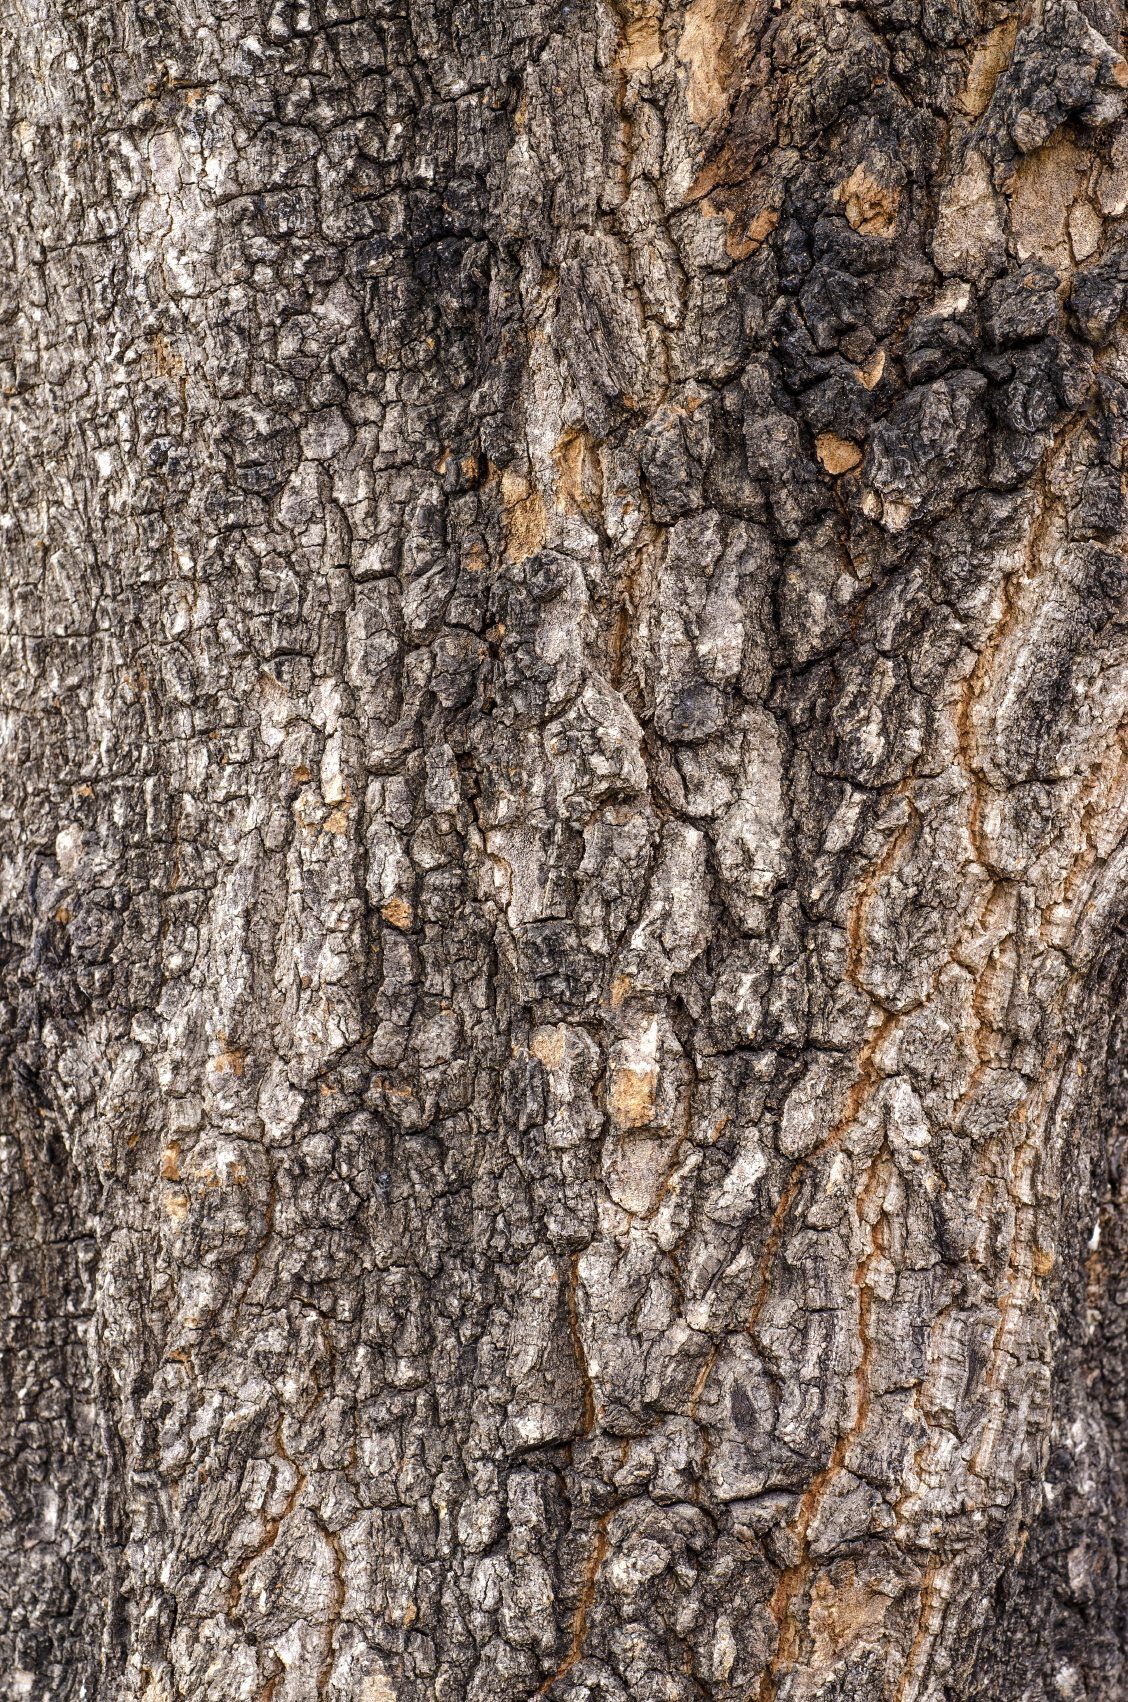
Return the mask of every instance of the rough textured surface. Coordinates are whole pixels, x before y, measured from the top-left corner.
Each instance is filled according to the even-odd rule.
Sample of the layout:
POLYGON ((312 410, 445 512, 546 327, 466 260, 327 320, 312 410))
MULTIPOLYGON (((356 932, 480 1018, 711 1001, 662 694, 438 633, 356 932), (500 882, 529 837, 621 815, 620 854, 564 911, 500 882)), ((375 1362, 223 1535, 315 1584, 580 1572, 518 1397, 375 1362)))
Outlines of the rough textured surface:
POLYGON ((1112 0, 690 0, 479 0, 7 0, 0 149, 2 1156, 6 1293, 0 1399, 0 1689, 33 1702, 691 1702, 1031 1702, 1128 1696, 1124 1520, 1128 801, 1125 505, 1128 75, 1112 0))

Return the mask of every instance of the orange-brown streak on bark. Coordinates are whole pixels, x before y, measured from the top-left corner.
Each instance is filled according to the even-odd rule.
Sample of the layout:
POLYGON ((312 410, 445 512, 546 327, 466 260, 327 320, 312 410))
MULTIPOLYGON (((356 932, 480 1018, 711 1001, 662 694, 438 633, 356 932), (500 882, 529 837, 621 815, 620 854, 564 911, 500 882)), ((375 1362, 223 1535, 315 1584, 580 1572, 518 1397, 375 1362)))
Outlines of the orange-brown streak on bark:
MULTIPOLYGON (((912 837, 920 818, 916 807, 909 797, 909 819, 893 836, 871 874, 863 883, 861 891, 852 905, 846 924, 847 950, 847 977, 853 985, 865 992, 861 979, 864 969, 867 940, 866 926, 870 908, 884 879, 893 871, 905 847, 912 837)), ((912 779, 906 779, 895 788, 894 796, 907 796, 912 779)))
POLYGON ((941 1563, 935 1558, 927 1563, 921 1585, 919 1610, 917 1627, 912 1644, 907 1654, 892 1702, 906 1702, 907 1687, 917 1676, 915 1669, 923 1648, 931 1634, 932 1603, 935 1590, 935 1582, 941 1563))
POLYGON ((258 1544, 236 1568, 232 1574, 228 1590, 227 1611, 229 1617, 237 1617, 244 1577, 253 1564, 273 1546, 286 1519, 291 1515, 308 1481, 306 1475, 297 1467, 285 1448, 282 1421, 279 1417, 275 1432, 275 1448, 277 1456, 296 1472, 296 1481, 278 1517, 264 1520, 262 1535, 258 1544))
POLYGON ((719 1352, 719 1344, 714 1343, 707 1355, 692 1391, 688 1408, 688 1414, 691 1419, 695 1418, 698 1405, 713 1369, 719 1352))
MULTIPOLYGON (((782 1574, 769 1606, 780 1632, 780 1644, 759 1685, 758 1699, 763 1702, 774 1696, 779 1666, 793 1661, 798 1635, 790 1616, 790 1605, 810 1570, 805 1550, 807 1531, 830 1481, 840 1468, 851 1443, 864 1424, 868 1410, 868 1372, 871 1349, 868 1326, 871 1298, 867 1284, 869 1265, 878 1248, 874 1243, 855 1271, 855 1284, 859 1289, 859 1333, 861 1340, 855 1418, 850 1430, 837 1441, 828 1466, 813 1481, 801 1501, 795 1529, 803 1551, 798 1562, 782 1574)), ((873 1062, 897 1019, 887 1011, 860 1051, 856 1076, 840 1118, 823 1142, 804 1161, 795 1165, 774 1212, 759 1267, 759 1284, 746 1329, 753 1334, 767 1299, 771 1274, 790 1209, 811 1161, 839 1144, 882 1079, 873 1062)), ((846 978, 862 992, 867 913, 882 880, 892 871, 920 817, 910 800, 910 819, 894 836, 851 907, 846 926, 847 950, 846 978)), ((691 1406, 691 1416, 716 1359, 715 1350, 700 1375, 691 1406)), ((873 1164, 858 1200, 859 1217, 870 1187, 880 1175, 880 1163, 873 1164)), ((907 780, 897 789, 902 795, 910 784, 907 780)))
MULTIPOLYGON (((643 1222, 651 1222, 662 1206, 681 1161, 683 1151, 691 1133, 693 1108, 693 1093, 691 1089, 686 1095, 681 1128, 672 1154, 661 1179, 652 1205, 643 1215, 643 1222)), ((730 1120, 727 1115, 720 1119, 710 1138, 714 1143, 730 1120)))
MULTIPOLYGON (((745 1333, 753 1333, 767 1298, 771 1273, 782 1237, 788 1212, 808 1171, 810 1161, 836 1146, 856 1119, 879 1078, 873 1067, 873 1058, 896 1020, 886 1015, 859 1054, 859 1073, 851 1089, 842 1115, 828 1136, 804 1159, 795 1163, 773 1215, 759 1264, 757 1293, 745 1327, 745 1333)), ((720 1348, 715 1346, 707 1357, 692 1394, 689 1411, 692 1417, 714 1366, 720 1348)))
MULTIPOLYGON (((756 1300, 745 1328, 750 1333, 754 1328, 766 1298, 766 1289, 788 1211, 811 1162, 836 1146, 856 1121, 864 1105, 881 1078, 874 1068, 875 1056, 895 1024, 896 1017, 886 1012, 860 1051, 856 1078, 849 1091, 842 1114, 828 1135, 804 1159, 796 1161, 773 1216, 760 1265, 760 1280, 756 1300)), ((847 923, 847 936, 849 940, 852 921, 847 923)))
POLYGON ((347 1594, 344 1571, 345 1567, 344 1549, 339 1535, 322 1528, 322 1533, 333 1554, 333 1596, 326 1625, 326 1653, 318 1679, 317 1697, 320 1702, 326 1697, 336 1662, 333 1644, 343 1612, 347 1594))
POLYGON ((987 979, 995 966, 996 955, 1003 942, 1001 941, 992 950, 975 980, 971 1003, 975 1027, 973 1043, 976 1051, 976 1062, 965 1090, 954 1103, 952 1115, 953 1125, 958 1127, 965 1107, 975 1095, 984 1076, 991 1067, 993 1059, 984 1041, 984 1033, 993 1029, 984 1008, 988 990, 987 979))
MULTIPOLYGON (((793 1665, 798 1655, 800 1634, 791 1613, 791 1605, 808 1583, 813 1569, 808 1550, 808 1533, 832 1480, 842 1468, 851 1445, 863 1431, 869 1415, 869 1374, 873 1347, 870 1329, 872 1294, 869 1285, 869 1269, 881 1250, 878 1221, 872 1234, 869 1248, 856 1267, 853 1281, 858 1294, 859 1359, 855 1375, 855 1413, 849 1429, 838 1437, 827 1466, 817 1475, 802 1498, 794 1529, 800 1548, 799 1559, 781 1575, 769 1607, 780 1633, 776 1652, 760 1681, 757 1702, 770 1702, 775 1695, 781 1670, 793 1665)), ((862 1225, 872 1198, 884 1180, 880 1153, 869 1171, 856 1203, 857 1218, 862 1225)))
MULTIPOLYGON (((1013 582, 1036 563, 1051 516, 1047 486, 1047 473, 1044 465, 1037 488, 1036 509, 1022 566, 1003 579, 1001 613, 960 690, 954 717, 958 756, 969 785, 968 833, 975 861, 989 879, 976 919, 982 919, 1004 884, 991 868, 989 854, 983 842, 982 818, 990 787, 985 778, 979 741, 972 722, 972 709, 990 679, 992 665, 1017 616, 1013 582)), ((976 1024, 974 1042, 977 1060, 967 1086, 953 1107, 953 1119, 957 1124, 965 1107, 974 1096, 992 1061, 983 1040, 984 1030, 991 1028, 982 1011, 986 992, 984 984, 994 962, 996 946, 977 976, 971 1002, 976 1024)))
POLYGON ((537 1697, 545 1695, 571 1668, 580 1657, 586 1634, 588 1617, 594 1599, 598 1576, 609 1547, 606 1530, 614 1509, 609 1509, 601 1518, 596 1528, 596 1538, 592 1554, 584 1571, 577 1608, 573 1623, 571 1643, 564 1660, 535 1693, 537 1697))

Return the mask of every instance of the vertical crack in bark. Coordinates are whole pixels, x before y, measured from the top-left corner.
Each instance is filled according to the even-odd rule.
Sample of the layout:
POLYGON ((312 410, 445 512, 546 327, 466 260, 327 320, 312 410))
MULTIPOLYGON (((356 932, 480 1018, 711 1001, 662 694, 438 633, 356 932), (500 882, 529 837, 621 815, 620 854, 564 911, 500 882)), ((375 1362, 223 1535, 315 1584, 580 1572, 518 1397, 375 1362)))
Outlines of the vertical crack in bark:
POLYGON ((943 1585, 948 1569, 940 1559, 931 1556, 926 1564, 920 1588, 920 1599, 916 1629, 898 1680, 894 1702, 916 1702, 920 1685, 927 1671, 931 1643, 938 1632, 938 1619, 942 1616, 947 1597, 943 1585))
POLYGON ((295 1481, 278 1516, 264 1519, 262 1533, 258 1544, 240 1561, 232 1572, 228 1588, 226 1610, 230 1618, 239 1619, 239 1606, 246 1574, 254 1564, 274 1546, 284 1525, 295 1510, 308 1482, 307 1476, 295 1463, 286 1449, 283 1433, 284 1418, 280 1415, 275 1426, 274 1441, 276 1455, 295 1475, 295 1481))
POLYGON ((607 1527, 614 1512, 612 1508, 603 1514, 597 1524, 592 1551, 581 1575, 578 1603, 572 1624, 570 1645, 564 1659, 554 1672, 544 1681, 536 1692, 537 1696, 546 1695, 560 1679, 566 1676, 582 1655, 587 1632, 589 1615, 594 1601, 600 1572, 609 1550, 607 1527))
POLYGON ((332 1554, 332 1595, 328 1607, 325 1630, 325 1656, 317 1679, 317 1699, 322 1702, 327 1698, 337 1659, 335 1645, 336 1636, 343 1617, 347 1598, 345 1571, 346 1560, 344 1548, 339 1535, 321 1526, 321 1532, 332 1554))
MULTIPOLYGON (((759 1683, 758 1702, 769 1702, 776 1696, 779 1683, 796 1661, 801 1644, 801 1632, 791 1609, 809 1582, 814 1567, 809 1552, 809 1531, 829 1488, 844 1465, 853 1442, 863 1433, 870 1411, 869 1371, 873 1347, 870 1328, 872 1294, 868 1283, 871 1266, 882 1250, 878 1215, 871 1233, 869 1246, 853 1271, 853 1285, 857 1296, 859 1349, 854 1388, 854 1415, 849 1428, 837 1438, 829 1462, 803 1495, 793 1529, 800 1551, 798 1560, 781 1574, 770 1603, 770 1611, 779 1633, 778 1646, 759 1683)), ((884 1185, 885 1148, 880 1150, 873 1161, 854 1206, 859 1227, 865 1224, 870 1205, 884 1185)))

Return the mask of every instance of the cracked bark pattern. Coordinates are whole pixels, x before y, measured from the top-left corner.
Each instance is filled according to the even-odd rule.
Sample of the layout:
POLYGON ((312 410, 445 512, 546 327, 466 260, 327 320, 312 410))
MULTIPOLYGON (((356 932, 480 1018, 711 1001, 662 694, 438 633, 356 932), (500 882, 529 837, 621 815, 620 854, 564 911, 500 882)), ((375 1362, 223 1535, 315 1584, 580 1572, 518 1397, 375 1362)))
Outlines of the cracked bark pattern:
POLYGON ((0 1685, 10 1698, 156 1702, 691 1702, 1026 1702, 1127 1696, 1124 1559, 1127 699, 1123 455, 1128 419, 1127 68, 1112 0, 480 0, 6 0, 2 107, 3 709, 0 775, 6 1309, 0 1401, 0 1685))

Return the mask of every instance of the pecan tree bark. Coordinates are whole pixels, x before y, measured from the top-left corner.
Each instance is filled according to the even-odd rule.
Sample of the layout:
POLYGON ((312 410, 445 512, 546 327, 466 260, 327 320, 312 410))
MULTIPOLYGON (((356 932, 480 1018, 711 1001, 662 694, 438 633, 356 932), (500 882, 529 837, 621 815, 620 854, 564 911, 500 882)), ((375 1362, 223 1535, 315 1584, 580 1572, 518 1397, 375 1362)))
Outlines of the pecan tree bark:
POLYGON ((4 1279, 0 1648, 6 1697, 154 1702, 691 1702, 949 1702, 1126 1696, 1124 1134, 1128 779, 1124 436, 1128 429, 1126 64, 1113 0, 480 0, 6 0, 2 102, 3 642, 2 802, 4 1279))

